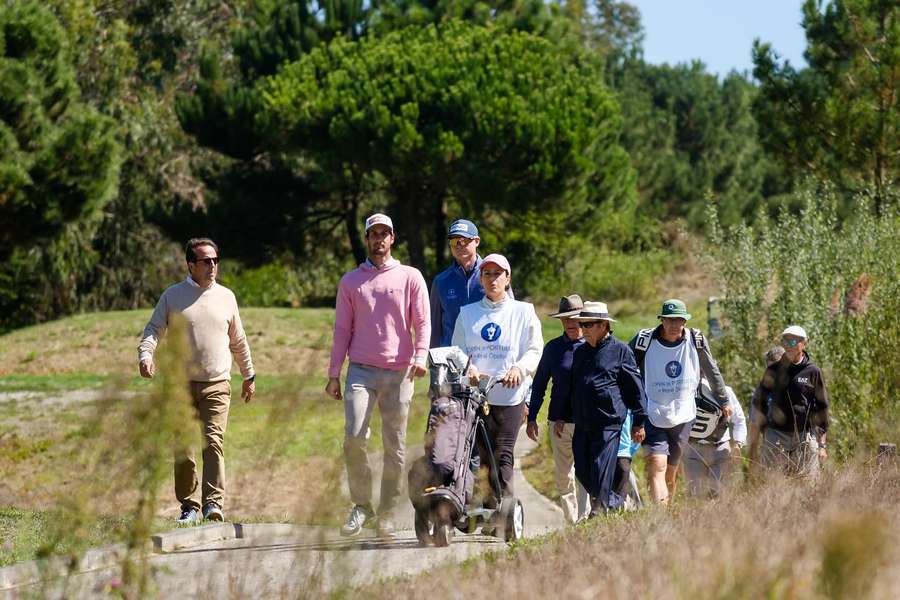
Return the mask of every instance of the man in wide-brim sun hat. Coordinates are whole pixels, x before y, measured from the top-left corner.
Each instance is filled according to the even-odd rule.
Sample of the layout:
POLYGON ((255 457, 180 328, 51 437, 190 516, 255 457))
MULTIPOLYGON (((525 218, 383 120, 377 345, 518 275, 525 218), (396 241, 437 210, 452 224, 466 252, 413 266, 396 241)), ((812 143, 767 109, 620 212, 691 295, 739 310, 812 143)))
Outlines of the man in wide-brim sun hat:
POLYGON ((624 343, 611 334, 611 325, 614 321, 604 302, 585 302, 583 309, 573 318, 580 322, 585 342, 573 354, 572 375, 571 406, 574 423, 573 448, 576 476, 591 497, 591 515, 622 508, 625 498, 614 489, 617 458, 622 430, 630 409, 633 419, 630 433, 635 441, 643 441, 646 399, 640 375, 632 350, 624 343))
POLYGON ((563 331, 561 335, 549 341, 544 347, 532 384, 526 432, 533 441, 539 441, 539 429, 537 418, 543 404, 548 384, 552 381, 547 418, 551 429, 550 440, 554 462, 556 489, 560 496, 560 504, 567 521, 574 522, 586 517, 590 509, 587 492, 575 478, 572 439, 574 432, 569 395, 571 388, 571 370, 574 351, 584 343, 580 322, 574 318, 583 309, 583 300, 577 293, 560 299, 558 311, 548 316, 560 319, 563 331), (560 431, 556 423, 563 423, 560 431))

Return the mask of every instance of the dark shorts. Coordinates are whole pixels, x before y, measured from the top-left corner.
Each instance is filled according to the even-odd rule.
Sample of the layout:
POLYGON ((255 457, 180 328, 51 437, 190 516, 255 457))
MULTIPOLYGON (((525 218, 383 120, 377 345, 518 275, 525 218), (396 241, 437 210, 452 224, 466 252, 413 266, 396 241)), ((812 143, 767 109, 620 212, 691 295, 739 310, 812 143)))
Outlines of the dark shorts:
POLYGON ((670 428, 655 427, 649 419, 644 424, 646 436, 643 445, 651 455, 668 455, 668 465, 678 465, 684 450, 687 445, 693 421, 677 425, 670 428))

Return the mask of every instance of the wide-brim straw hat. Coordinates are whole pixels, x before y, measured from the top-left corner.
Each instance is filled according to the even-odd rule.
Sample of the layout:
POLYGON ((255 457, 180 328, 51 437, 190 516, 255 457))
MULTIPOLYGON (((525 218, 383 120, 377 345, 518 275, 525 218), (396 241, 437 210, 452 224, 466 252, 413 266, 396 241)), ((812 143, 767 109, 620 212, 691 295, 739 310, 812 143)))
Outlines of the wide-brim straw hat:
POLYGON ((603 302, 595 302, 589 301, 584 303, 584 307, 577 315, 572 317, 573 318, 580 321, 588 321, 605 320, 611 322, 618 322, 609 315, 607 304, 603 302))

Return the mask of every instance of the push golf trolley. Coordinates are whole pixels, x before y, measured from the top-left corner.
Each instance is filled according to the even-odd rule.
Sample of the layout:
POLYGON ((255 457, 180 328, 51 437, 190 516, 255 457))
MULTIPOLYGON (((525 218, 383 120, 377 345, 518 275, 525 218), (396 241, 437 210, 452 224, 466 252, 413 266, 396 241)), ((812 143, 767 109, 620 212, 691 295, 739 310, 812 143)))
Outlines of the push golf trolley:
POLYGON ((430 394, 432 401, 425 438, 425 456, 413 463, 409 473, 409 495, 415 511, 415 532, 420 543, 424 545, 448 546, 456 530, 473 534, 480 526, 482 534, 493 535, 507 541, 519 540, 524 534, 524 510, 521 502, 513 496, 504 497, 501 491, 498 468, 484 420, 489 411, 487 395, 497 379, 482 380, 478 386, 467 385, 468 357, 456 346, 429 350, 430 394), (484 446, 490 469, 488 496, 479 507, 472 504, 476 475, 470 467, 471 458, 478 450, 479 440, 484 446))

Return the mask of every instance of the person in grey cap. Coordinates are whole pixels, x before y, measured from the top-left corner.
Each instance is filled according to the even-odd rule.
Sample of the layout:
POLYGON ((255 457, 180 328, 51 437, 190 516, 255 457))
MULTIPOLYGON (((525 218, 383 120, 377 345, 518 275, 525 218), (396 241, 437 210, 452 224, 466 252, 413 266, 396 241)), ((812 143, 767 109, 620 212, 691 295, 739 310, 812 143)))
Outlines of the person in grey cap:
POLYGON ((699 389, 701 376, 706 379, 725 419, 729 419, 733 411, 727 393, 725 384, 705 337, 698 329, 686 328, 686 323, 691 317, 684 302, 678 299, 670 299, 663 302, 659 317, 661 324, 655 328, 642 330, 629 342, 641 372, 647 399, 647 421, 644 445, 648 452, 647 469, 651 497, 655 503, 666 503, 675 495, 678 469, 696 414, 696 395, 699 389))
MULTIPOLYGON (((430 342, 430 348, 449 346, 458 314, 461 307, 481 300, 485 294, 479 276, 482 259, 477 250, 481 241, 477 227, 473 222, 465 219, 459 219, 450 224, 447 236, 454 262, 446 269, 434 278, 430 292, 431 316, 432 328, 430 342)), ((511 289, 507 291, 511 299, 515 298, 511 289)))
POLYGON ((753 420, 751 427, 749 454, 751 459, 751 468, 755 471, 756 457, 760 457, 762 466, 781 470, 789 475, 814 476, 827 458, 826 440, 829 421, 829 399, 822 372, 812 361, 806 351, 808 340, 806 330, 795 324, 782 331, 783 357, 777 362, 768 366, 753 395, 753 420), (760 431, 764 432, 762 448, 758 448, 760 431))
POLYGON ((548 383, 552 382, 548 412, 548 424, 551 429, 550 439, 555 468, 555 481, 564 515, 570 523, 587 517, 590 509, 589 498, 584 488, 575 478, 572 439, 575 427, 568 399, 571 386, 571 371, 573 354, 584 342, 580 322, 573 318, 583 309, 583 301, 579 295, 573 294, 560 299, 559 311, 548 316, 561 319, 563 333, 546 344, 533 379, 526 428, 527 435, 534 441, 539 441, 539 430, 537 418, 543 403, 548 383), (556 428, 556 423, 562 423, 561 429, 556 428))

